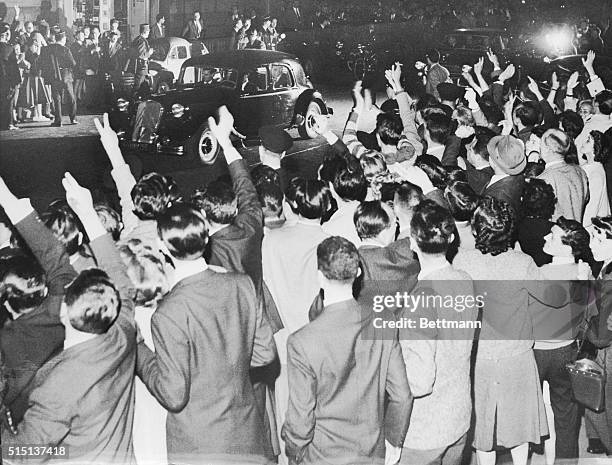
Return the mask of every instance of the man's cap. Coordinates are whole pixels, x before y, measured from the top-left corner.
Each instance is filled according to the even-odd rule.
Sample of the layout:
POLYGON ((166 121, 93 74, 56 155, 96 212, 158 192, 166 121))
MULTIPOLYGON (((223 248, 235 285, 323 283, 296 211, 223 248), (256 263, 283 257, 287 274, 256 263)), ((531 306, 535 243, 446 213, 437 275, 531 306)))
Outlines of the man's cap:
POLYGON ((261 145, 266 149, 274 153, 280 154, 290 149, 293 145, 293 141, 289 134, 284 130, 275 126, 264 126, 259 129, 259 136, 261 140, 261 145))
POLYGON ((387 100, 383 102, 380 108, 383 112, 388 113, 399 115, 399 107, 396 99, 388 99, 387 100))
POLYGON ((525 148, 521 140, 509 135, 501 135, 492 138, 487 145, 489 156, 507 175, 516 175, 521 173, 524 169, 526 165, 525 148))
POLYGON ((441 100, 446 100, 453 101, 463 97, 465 93, 465 89, 453 83, 443 82, 445 83, 441 83, 436 87, 439 94, 441 100))
POLYGON ((142 23, 144 24, 140 24, 140 29, 141 31, 150 30, 150 25, 146 23, 142 23))

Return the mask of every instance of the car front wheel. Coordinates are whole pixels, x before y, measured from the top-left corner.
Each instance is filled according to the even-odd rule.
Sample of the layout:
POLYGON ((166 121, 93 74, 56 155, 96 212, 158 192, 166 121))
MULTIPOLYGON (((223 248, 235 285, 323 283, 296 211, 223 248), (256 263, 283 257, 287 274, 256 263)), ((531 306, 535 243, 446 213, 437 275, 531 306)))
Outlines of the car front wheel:
POLYGON ((318 135, 314 129, 315 122, 313 118, 317 115, 321 115, 323 111, 320 103, 316 101, 313 101, 309 103, 305 114, 303 123, 298 127, 299 133, 302 138, 316 139, 318 135))
POLYGON ((214 164, 220 151, 219 143, 210 130, 207 123, 204 123, 195 134, 191 136, 188 146, 189 150, 189 155, 204 164, 214 164))

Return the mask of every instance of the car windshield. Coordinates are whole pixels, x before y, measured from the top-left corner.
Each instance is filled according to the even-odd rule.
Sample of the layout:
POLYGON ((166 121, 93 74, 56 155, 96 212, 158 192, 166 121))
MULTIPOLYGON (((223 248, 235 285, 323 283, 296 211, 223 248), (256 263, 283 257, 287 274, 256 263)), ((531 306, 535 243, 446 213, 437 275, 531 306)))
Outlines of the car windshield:
POLYGON ((457 33, 455 34, 448 34, 444 40, 444 44, 452 48, 479 50, 484 50, 491 48, 497 52, 500 46, 499 41, 493 36, 473 34, 457 33))
POLYGON ((235 88, 238 80, 238 72, 236 68, 217 67, 213 65, 194 65, 183 67, 179 81, 183 85, 196 85, 200 86, 211 85, 220 85, 231 88, 235 88))

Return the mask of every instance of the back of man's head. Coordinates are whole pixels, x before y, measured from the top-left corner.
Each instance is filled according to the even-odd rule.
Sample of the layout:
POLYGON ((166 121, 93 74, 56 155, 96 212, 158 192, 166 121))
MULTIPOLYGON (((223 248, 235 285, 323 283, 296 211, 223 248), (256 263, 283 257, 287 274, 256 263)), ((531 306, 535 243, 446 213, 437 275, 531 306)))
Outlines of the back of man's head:
POLYGON ((264 219, 275 219, 280 218, 283 212, 283 203, 284 195, 279 185, 269 182, 262 182, 257 185, 256 188, 264 216, 264 219))
POLYGON ((320 171, 321 179, 327 181, 326 177, 330 177, 330 181, 337 195, 342 199, 346 201, 350 201, 355 200, 362 201, 366 198, 368 184, 359 161, 351 155, 346 157, 337 156, 330 160, 329 163, 324 162, 322 169, 320 171))
POLYGON ((434 113, 430 113, 425 118, 425 126, 432 141, 439 144, 444 145, 450 133, 451 127, 451 118, 444 114, 434 113))
POLYGON ((404 128, 400 117, 390 113, 380 113, 377 117, 376 128, 376 132, 383 144, 393 146, 397 146, 401 137, 404 128))
POLYGON ((485 127, 477 126, 475 129, 475 137, 473 142, 471 146, 471 150, 485 161, 489 161, 489 155, 488 151, 487 146, 489 142, 496 134, 491 130, 485 127))
POLYGON ((408 226, 410 225, 403 222, 409 222, 415 208, 423 199, 423 194, 422 189, 418 186, 409 182, 405 182, 397 186, 393 199, 394 211, 398 218, 401 226, 408 226))
POLYGON ((608 115, 612 115, 612 91, 608 90, 604 90, 596 95, 595 100, 596 107, 601 114, 608 115))
POLYGON ((429 49, 426 53, 426 58, 427 58, 433 63, 437 63, 440 61, 441 57, 440 53, 437 49, 433 48, 434 49, 429 49))
POLYGON ((197 206, 205 213, 208 220, 217 224, 226 225, 231 224, 237 216, 237 198, 230 183, 220 180, 212 181, 203 191, 196 191, 191 200, 197 206))
POLYGON ((67 315, 71 326, 79 331, 94 334, 101 334, 106 333, 116 319, 119 313, 121 300, 118 292, 108 275, 100 269, 89 269, 82 272, 70 285, 66 290, 64 299, 67 315))
POLYGON ((514 111, 515 118, 519 120, 525 127, 530 127, 534 126, 540 122, 541 114, 537 102, 527 101, 517 106, 514 111))
POLYGON ((575 139, 581 133, 584 128, 584 122, 582 118, 579 114, 574 111, 570 110, 566 110, 559 115, 559 123, 562 130, 573 139, 575 139))
POLYGON ((0 259, 0 303, 7 300, 13 312, 20 313, 35 308, 42 304, 47 295, 46 278, 44 271, 36 260, 31 256, 19 251, 14 251, 16 252, 0 259))
POLYGON ((44 223, 54 234, 64 246, 68 255, 72 256, 79 252, 81 246, 84 239, 84 230, 77 216, 68 205, 60 201, 61 202, 54 202, 49 208, 41 217, 44 223))
POLYGON ((455 223, 449 211, 432 200, 424 199, 414 210, 411 222, 411 238, 416 244, 420 251, 425 254, 438 255, 445 255, 454 239, 455 223))
POLYGON ((449 205, 451 214, 456 221, 470 221, 477 206, 480 198, 468 183, 459 181, 451 184, 446 188, 444 193, 449 205))
POLYGON ((541 154, 545 160, 548 154, 552 154, 555 157, 565 157, 572 148, 572 142, 570 137, 562 131, 557 129, 548 129, 542 137, 541 144, 543 149, 541 154))
POLYGON ((340 282, 346 284, 351 284, 359 274, 359 268, 360 264, 359 255, 356 248, 353 243, 342 237, 334 236, 326 239, 319 244, 317 248, 317 259, 318 269, 327 280, 340 282))
MULTIPOLYGON (((390 234, 395 234, 395 216, 392 209, 385 203, 378 200, 373 201, 367 201, 360 204, 357 208, 354 214, 354 224, 359 237, 361 240, 377 238, 382 232, 391 230, 390 234)), ((394 238, 391 236, 391 240, 394 238)))
POLYGON ((179 202, 173 205, 160 215, 157 220, 158 234, 173 258, 186 261, 200 259, 204 254, 208 240, 208 231, 204 214, 198 209, 186 203, 179 202))
POLYGON ((156 173, 150 173, 143 176, 132 189, 131 195, 134 205, 134 212, 137 217, 142 220, 155 220, 157 216, 165 211, 177 197, 177 188, 176 184, 172 178, 156 173))

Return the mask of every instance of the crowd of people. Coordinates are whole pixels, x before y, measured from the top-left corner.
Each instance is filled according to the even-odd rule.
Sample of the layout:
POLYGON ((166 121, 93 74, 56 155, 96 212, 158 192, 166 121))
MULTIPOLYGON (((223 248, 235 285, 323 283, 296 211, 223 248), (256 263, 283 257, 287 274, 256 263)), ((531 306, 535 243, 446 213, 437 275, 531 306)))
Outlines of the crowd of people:
MULTIPOLYGON (((260 164, 251 171, 232 143, 233 117, 225 106, 207 123, 223 152, 229 175, 187 194, 169 177, 153 172, 135 180, 106 115, 95 123, 110 164, 119 202, 99 202, 67 172, 62 181, 67 195, 39 214, 0 180, 0 337, 3 458, 9 463, 29 460, 34 453, 20 446, 47 444, 46 456, 66 454, 76 463, 312 463, 461 464, 473 449, 480 465, 495 464, 497 448, 510 449, 514 465, 526 465, 531 446, 542 443, 547 463, 579 457, 578 437, 583 409, 575 400, 566 364, 576 361, 586 339, 594 349, 591 357, 608 379, 605 412, 585 411, 590 453, 612 453, 612 214, 612 89, 591 51, 583 60, 583 69, 566 79, 553 75, 547 96, 532 78, 515 81, 515 66, 489 53, 464 73, 468 89, 452 83, 437 50, 430 50, 424 84, 406 81, 399 63, 386 70, 387 100, 378 107, 372 92, 357 81, 352 92, 354 105, 341 138, 329 129, 328 115, 314 116, 316 132, 328 143, 316 179, 289 178, 283 159, 293 142, 288 133, 276 127, 261 127, 260 164), (439 295, 488 296, 481 305, 460 311, 439 304, 426 309, 429 319, 464 322, 460 328, 435 325, 415 330, 392 325, 379 334, 373 303, 397 293, 419 295, 432 289, 439 295), (568 319, 556 333, 536 331, 533 321, 553 310, 568 319), (596 298, 592 301, 568 300, 575 286, 596 298), (569 291, 548 293, 551 279, 569 291), (577 332, 586 318, 589 332, 577 332), (483 324, 478 333, 468 322, 483 324)), ((112 31, 103 39, 96 28, 80 32, 72 55, 60 30, 48 45, 85 62, 99 55, 101 67, 117 34, 112 31)), ((156 26, 142 25, 136 65, 141 72, 148 58, 147 39, 156 26)), ((51 93, 71 92, 64 65, 56 64, 51 93)), ((25 87, 44 94, 47 75, 29 74, 25 87)), ((388 322, 408 320, 414 310, 394 304, 388 322)), ((13 50, 7 28, 0 31, 0 51, 13 50)), ((184 33, 202 35, 196 15, 184 33)), ((31 101, 43 115, 49 101, 31 101)), ((38 32, 32 29, 24 40, 38 42, 38 32)), ((89 64, 83 64, 84 86, 88 87, 89 64)))

